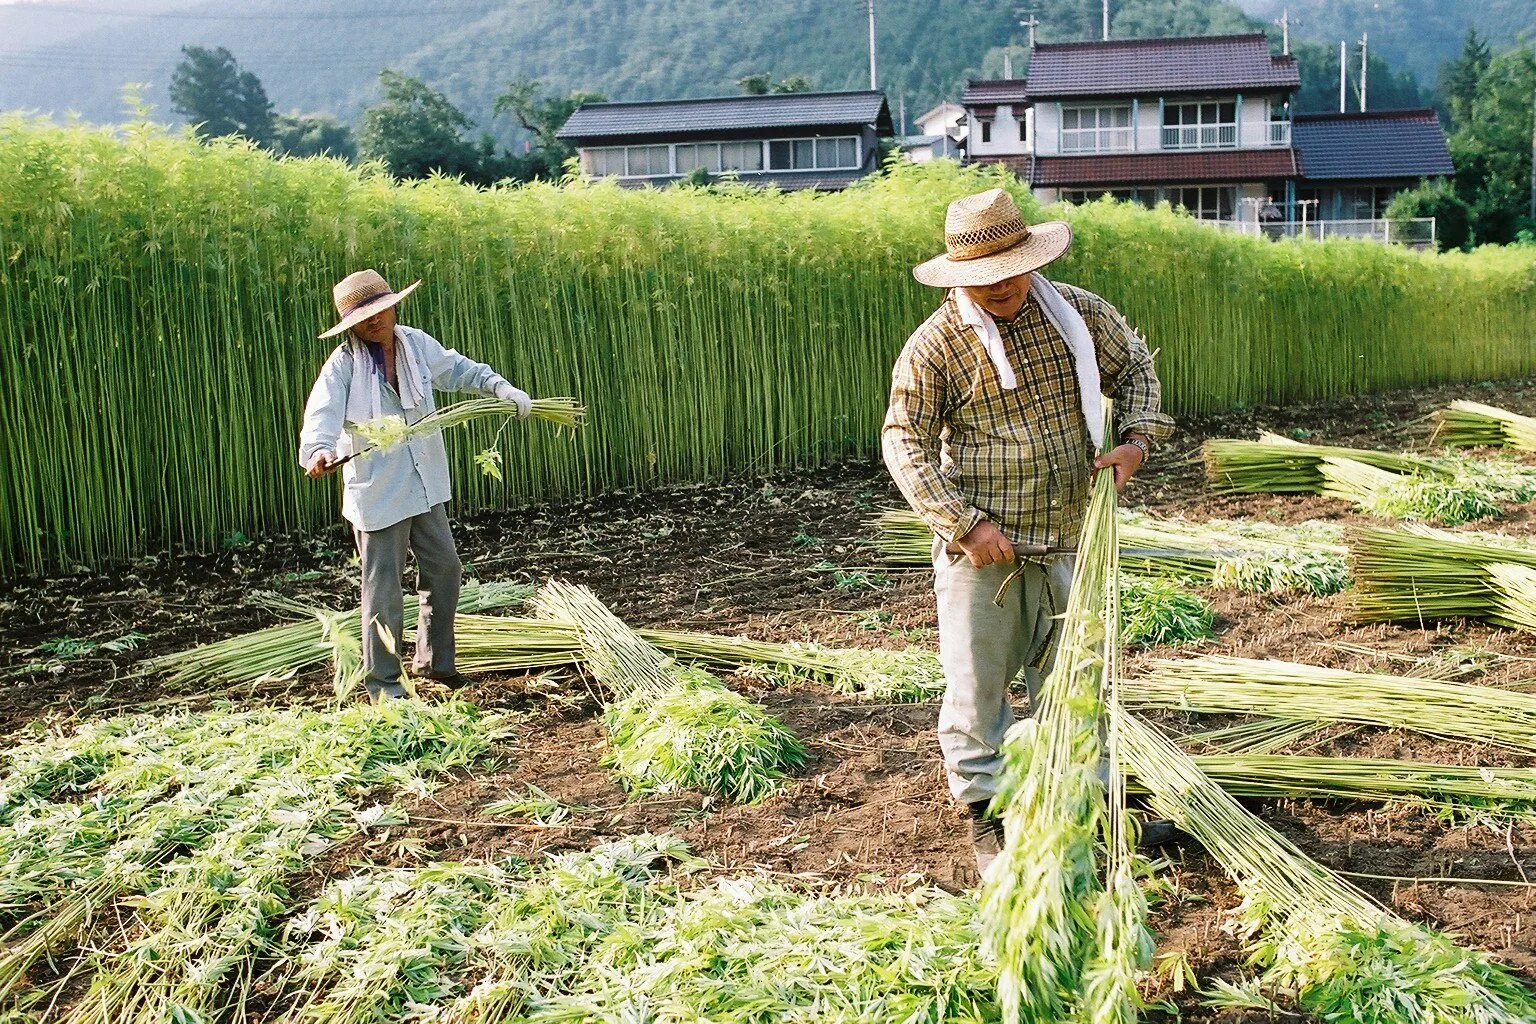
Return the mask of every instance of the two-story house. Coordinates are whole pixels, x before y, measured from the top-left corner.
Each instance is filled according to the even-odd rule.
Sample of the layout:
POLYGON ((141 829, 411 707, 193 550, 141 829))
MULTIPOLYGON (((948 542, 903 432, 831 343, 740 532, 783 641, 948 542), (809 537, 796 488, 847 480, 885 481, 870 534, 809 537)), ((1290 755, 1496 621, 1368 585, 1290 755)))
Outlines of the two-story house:
POLYGON ((663 185, 698 172, 713 176, 731 174, 744 182, 781 188, 837 190, 879 167, 881 140, 895 135, 885 95, 879 90, 734 96, 685 100, 585 103, 575 111, 556 135, 575 146, 584 176, 615 178, 623 186, 663 185))
POLYGON ((1005 163, 1030 181, 1042 201, 1084 201, 1106 195, 1152 203, 1166 199, 1206 219, 1235 219, 1247 201, 1291 196, 1298 163, 1291 139, 1290 97, 1300 82, 1295 57, 1272 55, 1263 34, 1209 37, 1040 44, 1033 48, 1027 79, 971 82, 966 91, 968 161, 1005 163))
POLYGON ((1295 57, 1271 54, 1264 34, 1036 45, 1026 79, 970 81, 964 95, 966 161, 1006 164, 1044 201, 1087 202, 1105 195, 1149 204, 1166 201, 1203 220, 1273 236, 1338 234, 1422 243, 1433 239, 1433 224, 1420 225, 1429 235, 1397 236, 1383 218, 1386 206, 1400 190, 1453 172, 1444 133, 1432 110, 1378 111, 1344 114, 1291 115, 1291 100, 1300 80, 1295 57))

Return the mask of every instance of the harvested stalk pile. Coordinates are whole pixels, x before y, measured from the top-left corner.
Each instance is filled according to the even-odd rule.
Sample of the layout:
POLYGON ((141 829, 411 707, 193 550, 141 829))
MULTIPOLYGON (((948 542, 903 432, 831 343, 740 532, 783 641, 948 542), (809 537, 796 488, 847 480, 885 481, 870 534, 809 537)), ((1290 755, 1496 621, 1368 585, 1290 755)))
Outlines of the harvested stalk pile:
MULTIPOLYGON (((1237 520, 1190 521, 1164 518, 1122 509, 1118 515, 1122 567, 1140 574, 1172 576, 1195 584, 1263 593, 1297 591, 1323 595, 1337 592, 1349 585, 1341 527, 1317 520, 1292 526, 1237 520)), ((880 513, 871 523, 875 546, 887 561, 906 565, 930 565, 933 535, 914 513, 905 509, 893 509, 880 513)))
POLYGON ((73 1024, 213 1019, 240 998, 286 907, 288 882, 304 864, 357 831, 401 820, 390 808, 360 806, 364 795, 385 783, 426 788, 437 774, 478 761, 499 729, 497 721, 462 703, 431 706, 411 700, 325 712, 270 710, 124 717, 48 744, 40 757, 15 758, 0 787, 8 796, 5 825, 0 828, 0 908, 4 945, 0 958, 0 997, 47 1001, 77 978, 89 983, 60 1019, 73 1024), (43 785, 40 764, 93 765, 58 789, 43 785), (47 958, 60 969, 34 975, 33 968, 47 958))
POLYGON ((1352 567, 1357 579, 1356 614, 1364 621, 1424 622, 1453 617, 1477 618, 1502 626, 1536 632, 1536 547, 1527 541, 1494 533, 1454 533, 1418 526, 1401 529, 1357 528, 1349 534, 1352 567))
MULTIPOLYGON (((300 670, 329 661, 334 665, 339 692, 360 679, 361 611, 357 608, 339 612, 267 594, 255 594, 251 602, 295 621, 146 660, 139 670, 144 673, 165 673, 170 683, 182 685, 215 683, 234 684, 287 677, 300 670)), ((525 584, 468 582, 461 590, 456 609, 463 614, 522 604, 535 590, 525 584)), ((405 628, 414 629, 419 608, 412 594, 404 602, 405 628)))
POLYGON ((1364 512, 1389 518, 1426 520, 1452 525, 1501 514, 1500 500, 1527 501, 1536 491, 1536 475, 1517 468, 1478 464, 1473 460, 1434 459, 1412 455, 1302 443, 1266 432, 1256 441, 1221 439, 1207 441, 1203 449, 1208 479, 1216 493, 1297 493, 1318 494, 1348 501, 1364 512))
POLYGON ((1232 876, 1244 898, 1238 914, 1254 962, 1264 965, 1266 983, 1293 993, 1300 1007, 1321 1019, 1376 1024, 1526 1024, 1536 1018, 1536 999, 1513 975, 1478 952, 1456 944, 1446 935, 1407 921, 1379 907, 1367 895, 1324 868, 1242 806, 1167 739, 1129 714, 1118 712, 1128 764, 1150 793, 1153 806, 1189 832, 1232 876))
POLYGON ((1192 643, 1214 636, 1214 612, 1209 602, 1172 579, 1143 577, 1122 573, 1120 577, 1120 630, 1124 643, 1135 646, 1178 645, 1192 643))
POLYGON ((603 721, 611 745, 607 758, 627 787, 636 792, 661 792, 697 787, 742 802, 759 801, 779 789, 785 771, 802 765, 806 754, 798 739, 763 708, 731 690, 706 671, 677 664, 619 620, 588 589, 552 580, 534 598, 535 609, 554 620, 577 624, 585 663, 594 676, 615 695, 604 708, 603 721))
POLYGON ((998 993, 1005 1020, 1040 1022, 1064 1020, 1134 1021, 1137 1003, 1136 975, 1150 960, 1153 942, 1146 925, 1147 906, 1132 874, 1129 831, 1115 727, 1100 735, 1106 698, 1113 695, 1118 665, 1117 548, 1113 479, 1100 473, 1086 517, 1075 575, 1053 668, 1042 685, 1041 707, 1009 731, 1002 752, 1005 768, 994 808, 1004 821, 1006 842, 983 889, 983 936, 999 967, 998 993), (1101 870, 1098 849, 1101 843, 1105 860, 1101 870))
POLYGON ((1288 662, 1215 656, 1153 662, 1146 674, 1121 681, 1121 694, 1125 706, 1189 711, 1205 714, 1249 714, 1258 713, 1295 722, 1343 722, 1413 730, 1427 735, 1479 743, 1491 743, 1526 752, 1536 752, 1536 695, 1463 683, 1398 676, 1359 673, 1288 662))
POLYGON ((1434 414, 1435 428, 1433 438, 1436 442, 1449 446, 1472 447, 1504 447, 1536 452, 1536 419, 1503 409, 1476 402, 1457 400, 1434 414))

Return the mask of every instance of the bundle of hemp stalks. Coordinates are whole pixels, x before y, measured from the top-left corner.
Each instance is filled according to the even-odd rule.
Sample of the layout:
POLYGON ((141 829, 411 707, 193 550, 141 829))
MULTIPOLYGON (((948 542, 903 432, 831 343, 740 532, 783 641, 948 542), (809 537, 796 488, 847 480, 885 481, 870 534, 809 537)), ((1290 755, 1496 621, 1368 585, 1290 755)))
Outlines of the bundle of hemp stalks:
POLYGON ((1536 632, 1536 544, 1496 533, 1455 533, 1419 526, 1400 529, 1356 528, 1348 534, 1352 568, 1357 580, 1355 611, 1360 620, 1422 622, 1459 617, 1481 619, 1500 626, 1536 632))
POLYGON ((1477 743, 1489 743, 1528 753, 1536 752, 1536 695, 1477 685, 1412 677, 1360 673, 1289 662, 1216 656, 1154 661, 1143 675, 1121 681, 1122 700, 1127 707, 1179 710, 1204 714, 1260 714, 1294 722, 1340 722, 1411 730, 1430 736, 1477 743))
POLYGON ((1208 480, 1216 493, 1314 493, 1347 501, 1366 513, 1394 519, 1428 520, 1452 526, 1501 514, 1500 499, 1524 500, 1534 482, 1519 473, 1398 453, 1305 444, 1266 431, 1257 441, 1215 439, 1206 441, 1203 450, 1208 480))
MULTIPOLYGON (((1121 509, 1118 518, 1122 568, 1141 574, 1169 576, 1195 584, 1263 593, 1296 591, 1322 595, 1338 592, 1349 584, 1340 526, 1315 520, 1290 526, 1243 520, 1190 521, 1121 509), (1126 548, 1154 551, 1158 554, 1127 555, 1126 548)), ((875 545, 887 562, 906 565, 929 565, 933 535, 912 510, 892 508, 877 515, 871 524, 875 545)))
MULTIPOLYGON (((361 672, 361 609, 336 611, 271 594, 256 593, 251 603, 289 618, 293 621, 149 659, 140 664, 139 673, 164 673, 175 684, 239 684, 286 677, 311 666, 332 662, 339 693, 355 683, 361 672)), ((523 603, 534 592, 531 586, 503 582, 481 583, 471 580, 462 587, 456 606, 460 614, 487 611, 523 603)), ((415 627, 419 604, 408 594, 404 604, 404 624, 407 630, 415 627)))
POLYGON ((1446 446, 1465 447, 1501 447, 1536 452, 1536 419, 1503 409, 1476 402, 1457 400, 1434 414, 1435 427, 1432 440, 1446 446))
MULTIPOLYGON (((402 416, 382 416, 366 422, 352 425, 351 429, 371 443, 377 450, 386 451, 414 437, 433 431, 458 426, 479 420, 492 419, 512 420, 518 417, 517 404, 494 398, 475 398, 460 401, 435 409, 414 423, 407 423, 402 416)), ((567 397, 533 399, 529 419, 551 423, 557 427, 575 430, 585 422, 586 410, 576 399, 567 397)))
MULTIPOLYGON (((813 643, 780 643, 689 631, 640 628, 637 635, 676 660, 734 672, 739 671, 779 684, 810 680, 865 699, 901 703, 914 703, 935 699, 944 689, 943 671, 934 653, 915 647, 900 650, 829 647, 813 643)), ((584 655, 578 623, 555 618, 462 615, 457 618, 455 632, 459 665, 468 672, 523 672, 578 663, 584 655)))
POLYGON ((1240 804, 1189 757, 1151 727, 1115 705, 1128 765, 1149 792, 1153 807, 1194 837, 1224 867, 1244 898, 1236 913, 1254 962, 1265 966, 1264 983, 1294 993, 1299 1007, 1321 1020, 1377 1024, 1526 1024, 1536 1019, 1536 998, 1508 970, 1441 933, 1398 917, 1314 860, 1240 804))
POLYGON ((992 805, 1005 827, 1005 844, 983 885, 982 935, 998 966, 998 992, 1005 1020, 1039 1022, 1068 1020, 1134 1022, 1138 1000, 1135 976, 1149 963, 1153 948, 1145 900, 1133 877, 1123 775, 1118 769, 1119 728, 1115 723, 1100 737, 1106 698, 1113 698, 1118 677, 1118 562, 1112 478, 1099 474, 1087 514, 1071 593, 1060 627, 1060 641, 1034 717, 1018 722, 1004 740, 1001 787, 992 805), (1101 845, 1106 854, 1102 871, 1096 854, 1101 845), (1101 773, 1108 763, 1108 787, 1101 773))
POLYGON ((786 771, 802 765, 806 754, 799 740, 763 708, 724 686, 720 680, 701 669, 676 663, 629 628, 587 589, 553 579, 532 599, 535 611, 554 620, 577 624, 586 667, 612 694, 601 717, 611 746, 606 759, 632 792, 666 792, 684 788, 704 789, 738 802, 754 803, 778 791, 786 771))

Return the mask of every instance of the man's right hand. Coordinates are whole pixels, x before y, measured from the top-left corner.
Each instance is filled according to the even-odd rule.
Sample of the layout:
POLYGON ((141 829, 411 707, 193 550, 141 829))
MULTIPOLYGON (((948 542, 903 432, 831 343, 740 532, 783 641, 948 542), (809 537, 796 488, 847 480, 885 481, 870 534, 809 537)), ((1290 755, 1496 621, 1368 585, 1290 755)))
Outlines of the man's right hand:
POLYGON ((957 539, 956 543, 968 557, 972 565, 978 568, 993 564, 1012 563, 1016 560, 1013 544, 992 521, 982 520, 965 535, 957 539))
POLYGON ((322 451, 314 456, 306 470, 307 476, 312 479, 320 478, 332 470, 336 459, 334 453, 322 451))

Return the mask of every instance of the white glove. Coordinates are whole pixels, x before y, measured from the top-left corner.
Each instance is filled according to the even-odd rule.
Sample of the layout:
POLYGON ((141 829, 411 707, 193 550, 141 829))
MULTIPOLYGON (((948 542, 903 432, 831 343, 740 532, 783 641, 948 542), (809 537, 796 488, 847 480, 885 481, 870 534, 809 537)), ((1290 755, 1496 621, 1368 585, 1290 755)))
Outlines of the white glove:
POLYGON ((495 386, 494 396, 502 401, 516 404, 519 419, 525 419, 532 413, 532 399, 528 394, 503 380, 495 386))

